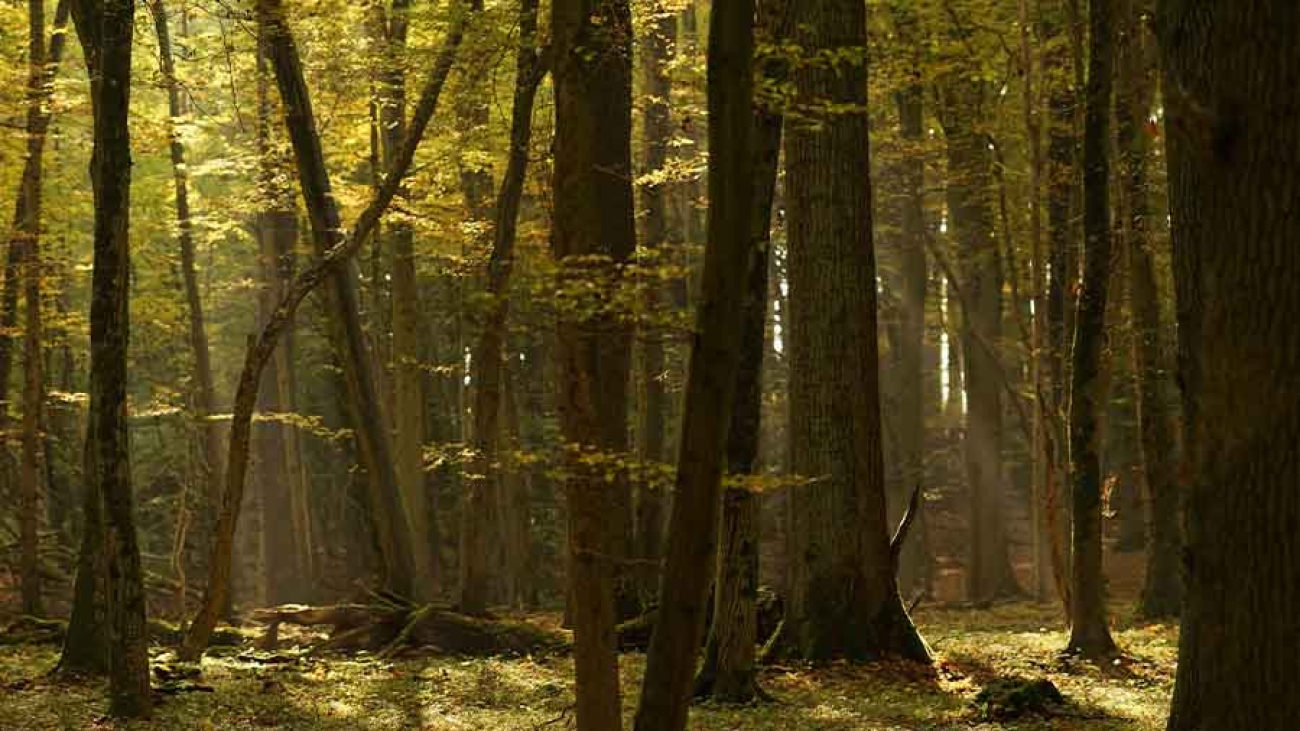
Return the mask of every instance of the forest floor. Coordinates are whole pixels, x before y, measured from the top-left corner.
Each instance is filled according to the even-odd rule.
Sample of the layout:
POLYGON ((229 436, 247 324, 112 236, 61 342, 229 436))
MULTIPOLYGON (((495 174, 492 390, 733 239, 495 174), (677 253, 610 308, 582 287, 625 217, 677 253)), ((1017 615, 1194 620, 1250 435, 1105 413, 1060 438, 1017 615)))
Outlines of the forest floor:
MULTIPOLYGON (((806 729, 810 731, 953 729, 987 731, 1006 729, 1163 729, 1177 653, 1176 626, 1134 624, 1127 607, 1116 605, 1116 640, 1127 654, 1100 667, 1060 656, 1067 639, 1058 610, 1029 604, 1007 604, 985 610, 920 608, 914 618, 939 660, 932 669, 898 663, 811 669, 791 666, 765 667, 760 682, 779 702, 745 707, 700 704, 692 711, 690 728, 700 730, 806 729), (982 688, 1003 675, 1051 680, 1067 701, 1044 715, 997 720, 975 699, 982 688)), ((320 729, 324 731, 414 729, 433 731, 559 731, 572 727, 572 662, 567 656, 491 659, 412 657, 390 662, 369 658, 275 656, 236 650, 205 660, 197 682, 206 689, 162 697, 152 721, 116 725, 102 718, 105 707, 103 686, 58 684, 43 676, 55 664, 57 648, 52 646, 0 647, 0 730, 13 731, 44 729, 320 729)), ((645 656, 630 653, 622 659, 624 705, 630 718, 638 692, 645 656)))

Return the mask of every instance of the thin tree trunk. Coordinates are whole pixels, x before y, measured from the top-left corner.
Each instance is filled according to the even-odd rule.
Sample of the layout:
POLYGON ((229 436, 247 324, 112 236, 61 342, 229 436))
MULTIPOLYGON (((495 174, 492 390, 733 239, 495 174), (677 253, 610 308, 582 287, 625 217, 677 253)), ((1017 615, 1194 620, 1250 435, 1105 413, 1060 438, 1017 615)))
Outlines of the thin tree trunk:
MULTIPOLYGON (((394 443, 395 469, 410 527, 417 591, 419 597, 434 596, 441 579, 435 566, 423 450, 427 433, 421 346, 423 320, 414 249, 414 230, 407 219, 399 217, 387 223, 387 238, 392 249, 392 336, 394 443)), ((383 58, 378 83, 378 105, 379 137, 384 175, 390 175, 406 132, 406 77, 409 0, 393 0, 388 13, 384 13, 381 1, 373 4, 377 29, 382 32, 383 58)), ((409 191, 402 185, 397 195, 403 201, 409 198, 409 191)))
POLYGON ((165 0, 150 0, 149 9, 153 17, 163 81, 168 97, 170 152, 174 181, 175 205, 182 280, 188 315, 188 339, 194 360, 195 390, 195 419, 198 423, 203 445, 205 497, 203 506, 217 506, 224 481, 224 461, 221 425, 209 418, 218 413, 217 401, 201 296, 196 269, 186 161, 180 126, 184 113, 179 83, 177 78, 165 0))
MULTIPOLYGON (((196 660, 206 648, 229 587, 232 543, 243 497, 250 446, 251 421, 261 375, 304 298, 329 277, 345 271, 359 247, 367 241, 395 196, 413 161, 417 147, 433 115, 464 34, 464 18, 457 18, 442 44, 414 112, 411 125, 392 171, 349 232, 336 241, 327 253, 295 278, 271 318, 256 336, 250 338, 236 391, 227 461, 227 483, 209 563, 209 578, 202 605, 186 636, 181 656, 196 660)), ((285 106, 309 117, 310 108, 297 49, 285 23, 283 6, 276 0, 264 0, 258 5, 259 21, 267 35, 285 106)), ((323 158, 317 136, 303 133, 303 125, 288 125, 299 134, 292 137, 301 165, 305 159, 319 172, 323 172, 323 158)), ((314 196, 318 203, 321 198, 319 189, 314 196)))
POLYGON ((1071 574, 1072 630, 1068 648, 1090 657, 1107 656, 1116 650, 1108 625, 1103 567, 1101 476, 1099 423, 1107 400, 1102 360, 1112 254, 1109 196, 1109 161, 1113 39, 1114 0, 1092 0, 1089 11, 1090 47, 1086 104, 1087 108, 1084 141, 1085 232, 1086 236, 1085 261, 1072 364, 1070 427, 1071 481, 1073 515, 1072 534, 1073 562, 1071 574))
POLYGON ((471 614, 485 614, 491 593, 491 514, 521 507, 507 506, 494 498, 502 494, 498 477, 503 468, 499 465, 503 381, 510 377, 504 360, 510 300, 509 285, 514 264, 517 223, 527 170, 535 97, 546 68, 536 48, 538 0, 519 0, 520 45, 517 54, 509 157, 496 202, 492 252, 488 263, 487 294, 490 298, 489 310, 471 358, 471 380, 474 386, 472 445, 476 451, 475 476, 467 482, 466 510, 462 518, 460 611, 471 614))
MULTIPOLYGON (((708 60, 708 96, 710 157, 708 235, 697 324, 691 352, 686 394, 687 411, 683 425, 658 619, 649 649, 635 728, 641 731, 683 731, 686 727, 691 686, 704 629, 704 618, 711 572, 708 564, 716 558, 720 488, 730 435, 747 442, 751 468, 757 441, 757 408, 744 409, 749 422, 737 427, 746 434, 730 433, 743 345, 752 356, 755 328, 759 353, 762 346, 762 305, 749 301, 757 284, 760 302, 766 301, 766 282, 754 280, 756 268, 765 270, 754 236, 754 187, 753 34, 754 0, 715 5, 711 21, 708 60)), ((756 535, 743 529, 731 551, 749 556, 733 563, 737 574, 722 577, 730 595, 757 591, 756 535)), ((728 632, 719 641, 719 655, 747 649, 752 656, 754 630, 749 630, 747 639, 728 632), (730 638, 748 648, 735 647, 730 638)), ((751 403, 760 383, 761 360, 743 375, 751 403)), ((730 522, 733 528, 756 521, 755 496, 746 494, 750 506, 730 522)), ((753 624, 753 613, 732 605, 741 612, 740 625, 753 624)), ((728 658, 728 667, 734 670, 737 658, 728 658)))
MULTIPOLYGON (((582 464, 584 455, 619 457, 626 452, 627 389, 630 337, 616 314, 562 312, 558 326, 560 429, 568 445, 567 471, 570 611, 575 633, 578 731, 618 731, 621 725, 615 633, 617 576, 622 574, 631 516, 622 516, 624 484, 617 478, 607 483, 603 469, 582 464)), ((561 269, 562 287, 573 279, 605 274, 617 286, 613 268, 629 259, 636 245, 631 178, 631 95, 630 10, 628 0, 554 0, 552 10, 555 103, 554 226, 551 249, 561 269)))
POLYGON ((1175 279, 1177 285, 1179 360, 1188 448, 1188 543, 1183 557, 1188 574, 1169 731, 1259 731, 1292 728, 1300 714, 1300 697, 1291 687, 1300 667, 1300 624, 1290 609, 1300 603, 1300 490, 1300 372, 1296 369, 1300 347, 1300 207, 1300 116, 1295 115, 1295 90, 1300 87, 1300 6, 1288 0, 1246 0, 1230 4, 1165 1, 1157 8, 1162 47, 1175 279))
POLYGON ((876 264, 872 239, 866 63, 867 22, 865 5, 855 0, 812 0, 802 4, 794 42, 809 53, 844 59, 836 64, 800 65, 792 75, 800 104, 835 105, 838 112, 811 124, 792 125, 785 137, 789 223, 789 329, 786 344, 791 357, 789 394, 790 468, 794 474, 816 477, 815 483, 792 488, 788 546, 787 610, 782 643, 785 654, 814 661, 875 658, 888 654, 926 661, 930 656, 899 598, 887 527, 881 427, 877 332, 876 264))
MULTIPOLYGON (((656 2, 648 12, 640 48, 643 105, 642 118, 643 153, 642 176, 653 175, 664 170, 668 157, 668 146, 673 134, 671 115, 672 82, 668 67, 676 37, 676 16, 664 9, 662 2, 656 2)), ((640 343, 640 398, 639 459, 648 465, 668 462, 667 421, 670 404, 665 382, 664 329, 653 325, 642 328, 640 343)), ((638 594, 644 599, 658 591, 659 563, 663 548, 666 497, 653 479, 639 485, 635 519, 635 555, 641 568, 637 571, 638 594)), ((642 185, 642 244, 648 250, 665 251, 669 234, 667 184, 661 180, 642 185)), ((671 301, 670 293, 654 287, 647 295, 646 309, 652 314, 671 301)))

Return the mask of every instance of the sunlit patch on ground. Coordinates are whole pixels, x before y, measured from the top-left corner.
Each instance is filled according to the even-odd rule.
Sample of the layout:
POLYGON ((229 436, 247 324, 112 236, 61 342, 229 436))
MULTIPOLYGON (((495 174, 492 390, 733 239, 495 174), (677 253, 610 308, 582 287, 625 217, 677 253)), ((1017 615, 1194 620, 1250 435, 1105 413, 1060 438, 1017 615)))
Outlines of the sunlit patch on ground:
MULTIPOLYGON (((1163 728, 1177 650, 1177 629, 1167 625, 1135 625, 1118 605, 1116 639, 1126 653, 1115 661, 1096 665, 1060 657, 1067 638, 1054 608, 1019 604, 978 611, 922 608, 915 618, 939 658, 934 668, 897 663, 809 668, 794 665, 764 668, 761 682, 780 702, 738 708, 708 703, 695 707, 690 728, 700 731, 748 731, 794 729, 816 731, 1016 730, 1155 731, 1163 728), (1050 679, 1071 703, 1067 715, 1000 722, 983 722, 972 701, 989 679, 1009 675, 1050 679)), ((163 699, 152 722, 116 725, 100 720, 104 707, 102 686, 55 684, 43 676, 56 661, 56 648, 44 647, 0 647, 0 730, 13 731, 56 729, 211 729, 360 730, 419 729, 423 731, 524 731, 571 728, 573 699, 572 664, 569 658, 474 659, 422 657, 390 662, 364 657, 267 662, 251 654, 210 657, 204 662, 201 682, 216 691, 185 693, 163 699)), ((631 718, 645 658, 630 654, 622 660, 624 708, 631 718)))

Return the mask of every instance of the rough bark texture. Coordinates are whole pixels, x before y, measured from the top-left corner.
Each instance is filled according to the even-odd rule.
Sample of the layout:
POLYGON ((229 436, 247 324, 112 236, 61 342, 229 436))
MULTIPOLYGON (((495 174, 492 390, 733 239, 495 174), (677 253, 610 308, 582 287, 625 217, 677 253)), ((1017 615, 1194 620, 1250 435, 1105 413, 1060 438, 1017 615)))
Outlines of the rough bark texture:
MULTIPOLYGON (((232 544, 244 492, 250 448, 252 416, 261 375, 304 298, 332 275, 345 270, 361 244, 373 234, 381 217, 396 196, 435 110, 464 35, 464 22, 458 18, 445 37, 416 106, 407 135, 392 170, 350 230, 328 252, 294 279, 273 314, 256 336, 250 337, 236 390, 227 460, 227 482, 209 561, 209 576, 202 605, 186 636, 181 656, 188 659, 197 659, 206 647, 229 588, 232 544)), ((278 37, 279 45, 272 57, 278 76, 290 77, 285 80, 305 92, 297 50, 284 22, 282 4, 271 0, 258 4, 259 22, 270 40, 278 37)), ((311 141, 300 137, 293 141, 311 148, 311 141)), ((282 99, 306 99, 282 92, 282 99)), ((319 160, 319 139, 314 145, 319 160)))
MULTIPOLYGON (((577 677, 577 724, 579 731, 617 731, 621 725, 615 636, 615 576, 620 574, 629 536, 621 499, 613 495, 627 486, 605 480, 602 470, 582 463, 582 454, 595 451, 607 457, 625 454, 629 338, 616 313, 606 312, 607 303, 599 302, 561 315, 557 333, 561 432, 569 448, 567 488, 570 616, 574 628, 577 677)), ((635 243, 630 172, 631 86, 631 26, 628 0, 557 0, 552 6, 555 103, 554 228, 552 248, 565 280, 601 274, 616 282, 614 267, 631 256, 635 243)))
POLYGON ((890 559, 882 452, 877 334, 876 271, 872 239, 866 92, 866 6, 854 0, 813 0, 803 4, 793 41, 810 53, 832 54, 840 60, 834 64, 800 66, 792 75, 800 104, 846 104, 844 112, 787 128, 785 146, 788 196, 789 254, 790 454, 792 471, 815 482, 792 489, 788 542, 787 615, 783 640, 785 654, 816 661, 875 658, 889 653, 926 661, 930 655, 902 605, 890 559))
MULTIPOLYGON (((663 170, 668 160, 668 147, 673 135, 671 112, 672 83, 668 67, 676 37, 676 17, 657 1, 652 7, 639 48, 643 98, 642 127, 643 146, 642 175, 652 175, 663 170)), ((638 456, 643 462, 656 464, 668 462, 667 423, 670 402, 664 379, 666 364, 662 328, 642 326, 640 342, 640 414, 638 456)), ((657 592, 660 575, 658 560, 662 555, 666 500, 658 486, 649 480, 638 489, 635 520, 635 556, 642 567, 638 572, 638 593, 645 599, 657 592)), ((642 186, 642 245, 649 250, 663 251, 669 235, 667 185, 663 182, 652 182, 642 186)), ((669 301, 668 293, 656 289, 647 293, 646 309, 652 314, 669 301)))
POLYGON ((497 480, 502 470, 498 457, 503 436, 501 422, 508 369, 504 361, 509 311, 509 287, 513 268, 517 223, 527 171, 534 102, 545 69, 536 45, 538 0, 519 0, 520 44, 516 59, 516 77, 507 165, 496 200, 492 248, 487 268, 488 311, 471 359, 471 381, 475 385, 471 442, 477 454, 473 477, 466 482, 466 512, 462 517, 460 611, 476 616, 485 613, 491 596, 492 568, 490 562, 493 506, 501 515, 528 508, 493 498, 506 496, 503 489, 508 479, 497 480))
POLYGON ((1108 398, 1102 358, 1106 336, 1106 316, 1112 257, 1112 236, 1109 199, 1110 139, 1114 5, 1116 0, 1092 0, 1089 11, 1090 52, 1089 56, 1084 143, 1085 259, 1071 369, 1070 452, 1071 459, 1070 480, 1072 499, 1071 636, 1068 649, 1093 657, 1105 656, 1116 650, 1108 625, 1103 564, 1101 445, 1100 423, 1108 398))
POLYGON ((1177 285, 1180 371, 1188 441, 1189 517, 1185 564, 1188 572, 1178 668, 1169 731, 1237 731, 1292 728, 1300 714, 1300 695, 1291 691, 1292 680, 1300 671, 1300 625, 1289 608, 1300 602, 1300 533, 1300 448, 1300 328, 1300 207, 1300 117, 1295 112, 1295 90, 1300 87, 1300 5, 1286 0, 1255 0, 1229 4, 1166 0, 1158 8, 1166 104, 1175 279, 1177 285))
MULTIPOLYGON (((127 351, 129 339, 129 229, 131 162, 129 120, 134 4, 131 0, 75 0, 71 11, 90 71, 94 129, 91 175, 95 204, 94 251, 90 321, 90 399, 85 458, 88 498, 102 505, 102 543, 90 550, 103 552, 103 595, 106 606, 110 714, 123 717, 147 716, 151 706, 143 573, 134 517, 127 410, 127 351)), ((94 559, 78 569, 96 568, 94 559)), ((68 642, 75 636, 70 628, 68 642)))
MULTIPOLYGON (((752 272, 761 265, 752 230, 754 186, 753 37, 754 0, 740 0, 714 7, 708 49, 708 100, 710 145, 708 234, 696 327, 691 351, 677 473, 657 622, 651 641, 635 728, 641 731, 684 731, 703 629, 718 532, 719 498, 741 358, 744 327, 752 272)), ((733 535, 738 543, 731 550, 749 554, 750 561, 738 560, 737 574, 721 578, 736 593, 746 591, 735 584, 750 580, 756 593, 757 546, 753 536, 733 535)), ((736 515, 732 526, 756 520, 756 499, 747 493, 749 516, 736 515)), ((743 377, 752 395, 759 382, 759 364, 743 377)), ((756 426, 746 423, 751 456, 756 447, 756 426)), ((719 645, 720 654, 740 651, 730 641, 719 645)), ((756 410, 747 408, 745 417, 756 420, 756 410)), ((758 349, 762 349, 762 327, 758 327, 758 349)), ((767 286, 757 288, 764 301, 767 286)))

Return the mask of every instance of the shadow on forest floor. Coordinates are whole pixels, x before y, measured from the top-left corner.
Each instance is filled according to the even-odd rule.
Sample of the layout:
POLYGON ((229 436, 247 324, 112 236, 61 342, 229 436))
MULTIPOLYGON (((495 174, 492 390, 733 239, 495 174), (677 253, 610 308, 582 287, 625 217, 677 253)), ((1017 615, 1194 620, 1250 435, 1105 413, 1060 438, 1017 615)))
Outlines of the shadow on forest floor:
MULTIPOLYGON (((788 729, 815 731, 947 729, 990 731, 1001 729, 1155 730, 1163 728, 1176 657, 1176 628, 1166 625, 1131 625, 1121 611, 1114 636, 1127 654, 1119 666, 1101 666, 1060 659, 1067 636, 1054 609, 1013 603, 984 610, 924 608, 915 615, 918 625, 935 649, 938 661, 933 669, 900 662, 818 668, 780 666, 764 668, 760 682, 780 702, 743 707, 701 704, 692 711, 691 728, 700 731, 748 731, 788 729), (1048 679, 1060 689, 1075 712, 1070 717, 984 722, 972 701, 991 679, 1008 676, 1048 679)), ((391 662, 367 658, 326 657, 268 664, 235 654, 205 659, 201 682, 215 690, 166 697, 150 722, 126 724, 97 723, 105 708, 103 686, 54 684, 40 677, 55 662, 57 648, 49 646, 0 647, 0 730, 21 731, 40 729, 269 729, 478 731, 523 731, 571 728, 572 662, 568 657, 471 659, 412 656, 391 662)), ((633 710, 644 664, 644 656, 630 653, 622 659, 624 705, 629 717, 633 710)))

